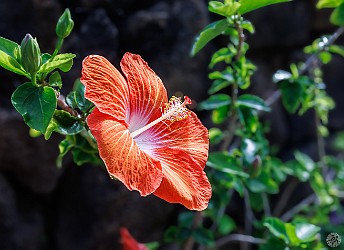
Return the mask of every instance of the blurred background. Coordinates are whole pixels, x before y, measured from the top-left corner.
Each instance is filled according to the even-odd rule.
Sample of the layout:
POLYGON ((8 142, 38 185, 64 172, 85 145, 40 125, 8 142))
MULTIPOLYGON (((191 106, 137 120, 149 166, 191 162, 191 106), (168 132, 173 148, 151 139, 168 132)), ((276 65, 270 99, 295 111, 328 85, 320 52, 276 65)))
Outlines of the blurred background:
MULTIPOLYGON (((58 143, 63 138, 55 134, 48 143, 42 137, 30 138, 29 130, 11 104, 10 97, 16 87, 26 79, 0 68, 0 250, 38 250, 42 249, 57 250, 109 250, 120 249, 119 228, 124 225, 142 243, 161 239, 166 228, 175 222, 179 212, 185 210, 182 206, 169 204, 153 196, 142 198, 135 192, 130 192, 120 183, 110 179, 105 169, 99 166, 86 165, 79 167, 73 164, 71 157, 65 158, 62 169, 57 169, 55 162, 58 152, 58 143)), ((163 81, 170 96, 177 93, 185 93, 197 102, 204 100, 207 96, 207 90, 211 83, 208 79, 208 65, 211 55, 224 41, 217 39, 194 57, 189 56, 194 39, 204 26, 216 18, 208 13, 206 0, 71 0, 0 0, 0 36, 20 43, 27 32, 38 39, 42 52, 52 53, 56 44, 55 28, 56 22, 65 8, 70 8, 75 25, 73 32, 66 40, 62 50, 77 54, 73 68, 68 74, 62 74, 65 94, 70 91, 76 78, 80 77, 81 63, 84 57, 90 54, 99 54, 105 56, 117 67, 123 54, 127 51, 140 54, 163 81)), ((250 47, 248 58, 258 66, 250 91, 266 99, 277 89, 271 78, 277 69, 288 69, 289 63, 306 60, 302 49, 322 34, 332 33, 335 29, 328 21, 330 11, 315 9, 316 0, 296 0, 289 3, 279 4, 254 11, 246 16, 256 28, 256 33, 246 37, 250 47)), ((300 117, 287 114, 279 100, 273 104, 271 113, 265 115, 272 125, 268 137, 272 145, 278 147, 281 159, 289 159, 293 151, 297 148, 316 158, 316 147, 315 130, 311 114, 300 117)), ((324 68, 328 92, 338 105, 330 115, 329 130, 333 132, 344 130, 344 58, 334 57, 334 62, 324 68)), ((205 111, 198 114, 207 126, 211 124, 205 111)), ((236 213, 241 213, 238 205, 236 213)), ((343 44, 343 38, 337 42, 343 44)))

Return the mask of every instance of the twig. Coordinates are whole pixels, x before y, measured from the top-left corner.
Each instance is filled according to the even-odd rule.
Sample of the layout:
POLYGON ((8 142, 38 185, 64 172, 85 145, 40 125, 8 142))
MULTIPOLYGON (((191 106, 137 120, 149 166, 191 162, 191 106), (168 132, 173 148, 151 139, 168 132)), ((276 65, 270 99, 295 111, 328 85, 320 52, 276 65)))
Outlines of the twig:
POLYGON ((263 244, 267 241, 265 240, 260 238, 256 238, 252 236, 248 235, 238 234, 232 234, 227 236, 226 236, 217 240, 216 243, 216 247, 221 247, 227 245, 228 243, 235 242, 244 242, 252 244, 263 244))
POLYGON ((285 221, 289 221, 296 213, 300 212, 303 208, 316 201, 317 196, 315 195, 317 194, 311 194, 291 209, 281 216, 281 220, 285 221))
POLYGON ((280 216, 287 203, 288 203, 291 196, 298 185, 299 183, 297 179, 295 178, 294 178, 289 181, 291 182, 287 184, 289 185, 284 189, 283 193, 279 196, 279 200, 277 202, 275 207, 273 211, 273 216, 278 217, 280 216))
MULTIPOLYGON (((319 61, 318 57, 314 54, 308 58, 305 63, 303 67, 299 71, 299 75, 301 75, 308 71, 310 67, 314 64, 315 61, 319 61)), ((329 45, 333 44, 344 32, 344 27, 340 27, 330 36, 326 45, 328 46, 329 45)), ((268 105, 266 106, 270 106, 278 100, 281 95, 280 90, 276 90, 273 94, 266 99, 265 102, 268 105)))
POLYGON ((66 103, 65 98, 64 96, 60 94, 57 99, 57 106, 61 109, 68 112, 69 113, 73 116, 79 118, 80 118, 78 112, 73 109, 66 103))
POLYGON ((264 211, 264 213, 266 217, 270 217, 271 215, 271 210, 268 198, 266 193, 262 193, 261 196, 262 196, 264 211))
MULTIPOLYGON (((252 233, 252 224, 254 220, 254 216, 252 211, 251 208, 249 197, 249 193, 245 187, 244 190, 244 194, 245 212, 245 234, 247 235, 251 235, 252 233)), ((249 242, 243 242, 243 249, 245 250, 249 250, 251 249, 251 245, 247 244, 249 242)))
MULTIPOLYGON (((202 222, 203 218, 203 213, 201 212, 196 212, 194 219, 193 217, 192 229, 197 227, 202 222)), ((194 246, 195 242, 194 238, 191 235, 185 242, 183 248, 183 250, 192 250, 194 246)))

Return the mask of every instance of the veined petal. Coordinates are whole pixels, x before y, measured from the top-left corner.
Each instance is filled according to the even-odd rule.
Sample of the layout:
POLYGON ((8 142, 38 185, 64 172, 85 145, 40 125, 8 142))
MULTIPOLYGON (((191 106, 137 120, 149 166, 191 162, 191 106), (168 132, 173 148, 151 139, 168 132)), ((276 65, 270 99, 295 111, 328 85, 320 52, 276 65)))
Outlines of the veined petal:
POLYGON ((162 181, 162 172, 160 162, 154 159, 141 150, 131 136, 129 131, 123 123, 118 121, 114 117, 101 113, 96 107, 87 118, 87 122, 92 134, 95 138, 98 144, 99 153, 105 164, 110 175, 111 175, 123 182, 126 187, 130 190, 138 190, 143 197, 155 191, 162 181))
POLYGON ((161 148, 156 150, 155 151, 155 156, 161 163, 164 177, 161 184, 154 194, 160 198, 172 203, 178 203, 182 204, 187 208, 193 210, 198 210, 200 211, 206 209, 211 196, 211 186, 206 175, 201 166, 190 157, 185 151, 167 148, 161 148))
MULTIPOLYGON (((150 143, 154 144, 154 148, 167 147, 172 149, 176 149, 184 151, 196 162, 204 169, 208 157, 209 143, 208 130, 204 126, 193 111, 189 111, 189 116, 185 119, 178 121, 172 122, 166 121, 155 126, 143 133, 141 137, 150 137, 150 143)), ((139 145, 144 144, 137 140, 139 145)))
POLYGON ((113 116, 115 119, 125 121, 129 112, 129 89, 126 81, 120 72, 104 57, 97 55, 90 55, 83 60, 81 82, 86 86, 85 97, 95 104, 98 109, 103 113, 113 116))
POLYGON ((137 242, 135 238, 131 235, 127 229, 128 228, 121 228, 120 231, 121 239, 123 247, 123 250, 148 250, 146 246, 143 244, 137 242))
POLYGON ((138 55, 133 54, 126 52, 121 61, 121 68, 127 79, 130 96, 130 106, 129 129, 132 132, 144 126, 148 123, 154 120, 162 114, 160 108, 168 101, 166 90, 161 80, 142 58, 138 55))
POLYGON ((188 118, 182 120, 173 122, 167 121, 159 124, 144 132, 135 139, 138 145, 148 154, 161 162, 163 174, 164 178, 159 188, 153 193, 157 196, 171 203, 180 203, 189 209, 198 210, 202 210, 206 208, 211 196, 211 186, 203 170, 208 156, 208 149, 209 145, 208 132, 194 113, 190 110, 188 118))

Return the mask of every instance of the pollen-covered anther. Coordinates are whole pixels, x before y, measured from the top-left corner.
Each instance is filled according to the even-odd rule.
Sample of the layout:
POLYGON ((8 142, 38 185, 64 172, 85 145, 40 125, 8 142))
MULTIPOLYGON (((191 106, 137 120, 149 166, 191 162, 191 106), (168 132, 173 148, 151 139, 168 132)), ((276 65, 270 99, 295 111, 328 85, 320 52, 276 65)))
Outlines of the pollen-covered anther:
POLYGON ((188 117, 190 113, 190 112, 185 106, 190 104, 192 103, 191 99, 187 96, 184 96, 184 101, 183 103, 180 97, 172 96, 169 101, 169 102, 165 104, 165 107, 163 112, 163 116, 169 114, 166 118, 168 120, 173 123, 173 122, 182 120, 188 117))

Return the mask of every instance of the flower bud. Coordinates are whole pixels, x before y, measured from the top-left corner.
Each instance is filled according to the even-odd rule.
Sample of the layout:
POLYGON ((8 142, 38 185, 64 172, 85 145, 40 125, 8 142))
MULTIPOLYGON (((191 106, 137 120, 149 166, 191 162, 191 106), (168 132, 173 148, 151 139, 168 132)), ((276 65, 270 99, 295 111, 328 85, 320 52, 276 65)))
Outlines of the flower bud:
POLYGON ((40 50, 39 46, 35 37, 34 39, 30 34, 26 34, 24 38, 21 43, 21 63, 24 69, 32 75, 38 71, 40 67, 42 62, 40 50))
POLYGON ((71 32, 74 26, 74 22, 71 17, 71 14, 68 8, 67 8, 61 16, 58 21, 56 27, 56 33, 58 37, 63 39, 67 37, 71 32))

